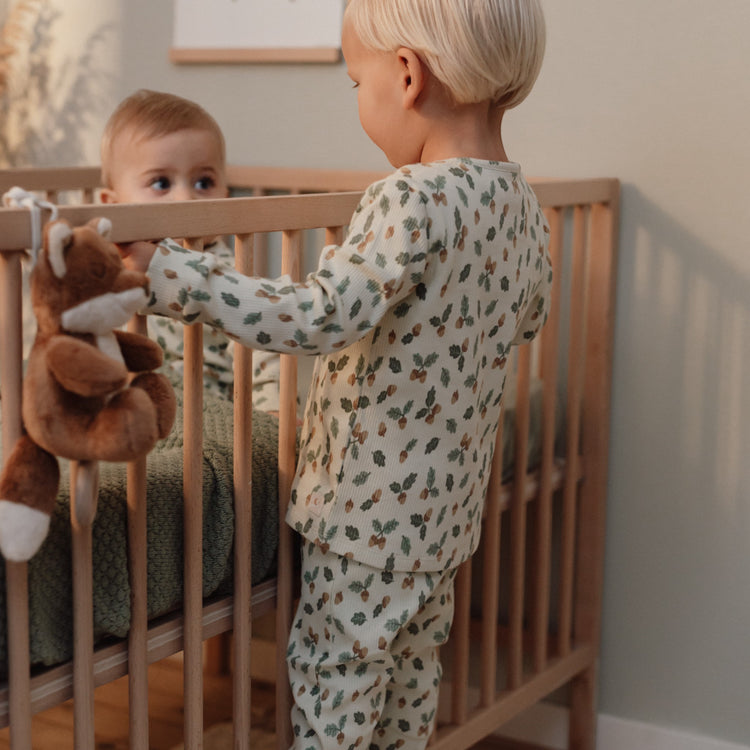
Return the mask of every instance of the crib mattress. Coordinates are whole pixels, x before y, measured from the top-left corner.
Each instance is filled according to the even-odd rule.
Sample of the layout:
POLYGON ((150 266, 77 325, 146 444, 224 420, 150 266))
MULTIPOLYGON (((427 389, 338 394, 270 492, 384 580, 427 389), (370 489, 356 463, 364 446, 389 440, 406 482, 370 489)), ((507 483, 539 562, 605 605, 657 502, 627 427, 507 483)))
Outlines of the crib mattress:
MULTIPOLYGON (((173 431, 149 454, 147 471, 148 607, 149 618, 159 616, 177 608, 182 600, 183 576, 182 429, 182 394, 179 386, 175 388, 179 408, 173 431)), ((33 665, 54 665, 72 657, 72 588, 69 478, 67 462, 61 461, 61 489, 47 539, 28 565, 29 586, 30 658, 33 665)), ((232 477, 232 403, 206 393, 204 397, 203 474, 203 596, 231 593, 234 519, 232 477)), ((130 588, 128 578, 126 481, 126 464, 100 463, 100 495, 93 530, 94 638, 126 636, 130 623, 130 588)), ((277 490, 277 419, 257 410, 253 416, 253 504, 252 559, 253 585, 274 576, 278 531, 277 490)), ((4 561, 0 558, 0 676, 7 674, 7 636, 4 561)))

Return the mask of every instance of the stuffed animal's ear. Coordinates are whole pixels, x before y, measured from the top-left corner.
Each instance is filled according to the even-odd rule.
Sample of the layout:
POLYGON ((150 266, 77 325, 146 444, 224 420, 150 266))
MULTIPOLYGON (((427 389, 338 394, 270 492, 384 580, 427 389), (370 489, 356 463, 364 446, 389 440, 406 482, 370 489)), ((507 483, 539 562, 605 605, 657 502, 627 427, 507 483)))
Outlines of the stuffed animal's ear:
POLYGON ((61 220, 50 223, 47 228, 47 239, 46 250, 50 266, 54 274, 59 278, 63 278, 66 272, 66 267, 64 253, 67 248, 71 245, 73 237, 73 228, 65 221, 61 220))
POLYGON ((111 220, 105 217, 93 218, 88 222, 88 226, 92 227, 97 233, 106 239, 109 239, 111 233, 112 225, 111 220))

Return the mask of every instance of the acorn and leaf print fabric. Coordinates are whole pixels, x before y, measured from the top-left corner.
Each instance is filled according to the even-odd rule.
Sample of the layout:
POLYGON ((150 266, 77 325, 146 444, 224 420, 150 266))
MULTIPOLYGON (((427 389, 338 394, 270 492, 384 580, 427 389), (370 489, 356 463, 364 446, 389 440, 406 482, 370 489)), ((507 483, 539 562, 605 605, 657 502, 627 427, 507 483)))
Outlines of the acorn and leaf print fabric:
POLYGON ((153 293, 148 311, 216 326, 250 347, 298 355, 317 354, 301 437, 299 461, 287 520, 300 534, 324 548, 382 569, 434 571, 456 567, 476 549, 510 347, 533 338, 546 319, 552 275, 545 217, 518 165, 465 159, 405 167, 369 187, 352 217, 344 243, 323 248, 317 269, 303 280, 247 278, 209 256, 164 241, 149 267, 153 293))

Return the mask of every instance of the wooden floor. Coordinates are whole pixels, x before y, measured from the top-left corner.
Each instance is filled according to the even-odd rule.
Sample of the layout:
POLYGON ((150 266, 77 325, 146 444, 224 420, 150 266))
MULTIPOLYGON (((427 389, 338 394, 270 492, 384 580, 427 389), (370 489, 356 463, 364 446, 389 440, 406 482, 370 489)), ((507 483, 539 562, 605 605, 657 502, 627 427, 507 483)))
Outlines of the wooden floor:
MULTIPOLYGON (((152 665, 149 670, 149 702, 150 706, 149 739, 150 750, 171 750, 179 747, 183 740, 182 663, 178 658, 170 658, 152 665)), ((96 750, 128 750, 128 688, 127 677, 96 689, 95 718, 96 750)), ((73 716, 72 701, 36 715, 32 727, 32 750, 63 750, 73 747, 73 716)), ((231 719, 232 689, 230 677, 205 675, 204 680, 204 723, 207 728, 231 719)), ((273 689, 260 683, 253 688, 253 709, 251 723, 258 742, 253 745, 260 750, 272 747, 274 720, 273 689)), ((8 728, 0 730, 0 750, 10 749, 8 728)))
MULTIPOLYGON (((151 708, 149 727, 149 750, 176 750, 183 747, 182 661, 175 657, 153 664, 149 670, 149 700, 151 708)), ((128 750, 128 692, 127 677, 96 689, 95 720, 96 750, 128 750)), ((203 750, 229 750, 232 746, 231 731, 226 724, 231 718, 231 678, 224 676, 206 675, 204 679, 204 723, 207 728, 203 750)), ((73 718, 72 701, 34 716, 32 731, 32 750, 64 750, 73 748, 73 718)), ((273 688, 263 683, 254 683, 252 694, 252 716, 251 720, 254 750, 275 750, 274 724, 275 720, 273 688)), ((494 738, 475 745, 473 750, 542 750, 528 745, 494 738)), ((10 744, 8 728, 0 730, 0 750, 9 750, 10 744)))

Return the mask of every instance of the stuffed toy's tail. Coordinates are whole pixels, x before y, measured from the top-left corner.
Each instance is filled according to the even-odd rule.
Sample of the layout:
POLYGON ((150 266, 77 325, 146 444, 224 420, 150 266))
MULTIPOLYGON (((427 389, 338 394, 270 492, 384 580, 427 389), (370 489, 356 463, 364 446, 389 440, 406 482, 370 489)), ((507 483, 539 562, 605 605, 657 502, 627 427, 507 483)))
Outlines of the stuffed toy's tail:
POLYGON ((6 559, 16 562, 27 561, 34 555, 46 537, 58 490, 60 472, 57 458, 41 448, 25 434, 17 441, 0 477, 0 551, 6 559))

